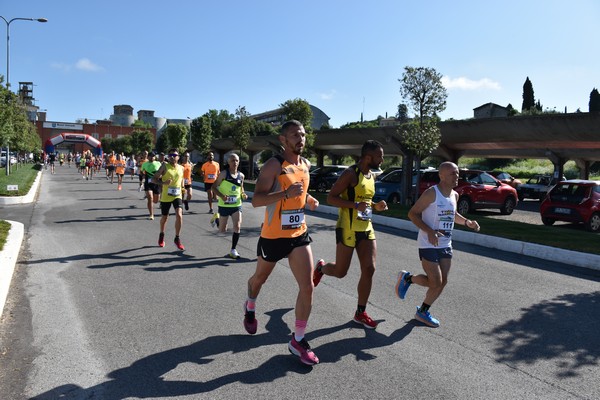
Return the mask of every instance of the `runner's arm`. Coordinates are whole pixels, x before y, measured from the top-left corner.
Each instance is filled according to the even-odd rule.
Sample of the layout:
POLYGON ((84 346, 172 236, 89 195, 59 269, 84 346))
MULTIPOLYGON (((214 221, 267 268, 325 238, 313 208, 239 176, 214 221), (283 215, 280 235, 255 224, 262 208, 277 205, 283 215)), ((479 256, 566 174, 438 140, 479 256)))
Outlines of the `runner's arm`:
POLYGON ((268 205, 284 199, 287 197, 286 189, 275 192, 271 191, 279 174, 281 173, 281 164, 277 159, 273 158, 266 162, 261 170, 258 178, 256 182, 252 203, 253 207, 259 207, 268 205))

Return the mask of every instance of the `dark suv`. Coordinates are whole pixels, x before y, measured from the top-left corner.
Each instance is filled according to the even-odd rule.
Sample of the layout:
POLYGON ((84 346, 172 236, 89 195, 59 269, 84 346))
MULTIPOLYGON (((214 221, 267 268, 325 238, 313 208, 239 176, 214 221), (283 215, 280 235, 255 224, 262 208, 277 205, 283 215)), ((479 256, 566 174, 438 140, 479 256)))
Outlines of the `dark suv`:
POLYGON ((540 206, 540 211, 542 222, 546 225, 552 225, 556 221, 562 221, 578 223, 584 223, 587 230, 594 232, 600 231, 600 181, 580 180, 566 180, 558 183, 550 190, 540 206))
MULTIPOLYGON (((501 182, 485 171, 462 169, 459 172, 459 178, 458 185, 454 189, 459 195, 459 199, 457 205, 457 212, 464 215, 477 209, 499 209, 502 214, 507 215, 512 214, 518 202, 517 191, 511 186, 501 182)), ((420 187, 420 195, 429 187, 439 183, 439 178, 438 171, 427 171, 421 176, 420 187)))
POLYGON ((310 178, 309 189, 315 189, 320 192, 325 192, 331 188, 338 178, 347 167, 342 165, 328 165, 317 168, 310 172, 310 178))

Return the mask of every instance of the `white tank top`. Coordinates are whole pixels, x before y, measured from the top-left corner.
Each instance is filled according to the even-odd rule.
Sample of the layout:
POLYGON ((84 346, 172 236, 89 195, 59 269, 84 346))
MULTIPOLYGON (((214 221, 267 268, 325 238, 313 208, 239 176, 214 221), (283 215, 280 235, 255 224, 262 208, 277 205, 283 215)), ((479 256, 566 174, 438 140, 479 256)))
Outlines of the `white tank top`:
POLYGON ((423 230, 419 230, 418 235, 418 244, 419 248, 444 248, 451 247, 452 242, 451 238, 456 211, 456 199, 452 190, 450 197, 445 197, 439 190, 436 184, 434 188, 436 195, 435 200, 422 212, 422 220, 431 228, 444 234, 444 236, 438 238, 438 246, 435 246, 428 241, 427 233, 423 230))

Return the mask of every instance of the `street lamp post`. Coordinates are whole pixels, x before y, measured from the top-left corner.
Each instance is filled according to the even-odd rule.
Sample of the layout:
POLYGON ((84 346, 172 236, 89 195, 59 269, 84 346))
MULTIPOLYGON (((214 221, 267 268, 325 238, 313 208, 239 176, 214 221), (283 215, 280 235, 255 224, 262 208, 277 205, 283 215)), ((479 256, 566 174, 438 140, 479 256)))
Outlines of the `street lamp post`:
MULTIPOLYGON (((31 21, 35 21, 43 23, 47 22, 47 18, 13 18, 9 20, 0 15, 0 17, 6 24, 6 33, 7 31, 6 40, 6 63, 7 61, 6 70, 6 86, 7 90, 10 90, 9 75, 9 66, 10 48, 9 41, 10 37, 9 32, 10 24, 14 21, 18 20, 31 21)), ((10 153, 8 143, 6 149, 6 175, 8 176, 10 173, 10 153)))

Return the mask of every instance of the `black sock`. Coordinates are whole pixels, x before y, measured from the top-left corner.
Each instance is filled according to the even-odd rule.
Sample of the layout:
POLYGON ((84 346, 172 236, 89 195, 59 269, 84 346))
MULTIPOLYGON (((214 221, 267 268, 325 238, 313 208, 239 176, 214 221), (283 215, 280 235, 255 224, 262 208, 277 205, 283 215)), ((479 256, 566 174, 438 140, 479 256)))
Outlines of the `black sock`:
POLYGON ((240 233, 238 232, 239 233, 234 232, 233 234, 232 241, 232 249, 236 249, 237 244, 239 239, 240 233))
POLYGON ((366 309, 366 305, 357 305, 357 309, 356 313, 359 314, 364 313, 366 309))
POLYGON ((412 275, 408 274, 407 275, 405 278, 405 281, 408 283, 412 283, 412 275))
POLYGON ((429 309, 430 307, 431 306, 425 303, 422 303, 422 306, 420 307, 419 312, 424 313, 426 313, 429 309))

